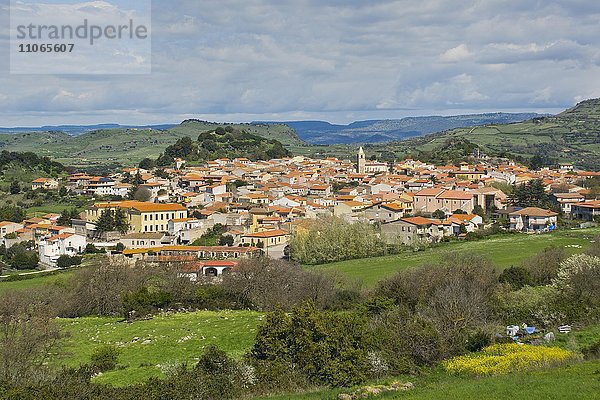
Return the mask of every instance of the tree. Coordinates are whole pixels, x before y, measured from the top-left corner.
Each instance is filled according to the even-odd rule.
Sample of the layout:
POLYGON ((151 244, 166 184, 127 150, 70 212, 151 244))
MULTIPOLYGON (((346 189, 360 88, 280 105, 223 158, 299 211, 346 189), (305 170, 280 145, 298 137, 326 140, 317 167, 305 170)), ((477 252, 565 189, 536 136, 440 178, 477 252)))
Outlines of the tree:
POLYGON ((79 217, 79 213, 74 209, 68 210, 70 209, 64 209, 57 221, 58 225, 62 226, 69 227, 72 225, 72 220, 74 219, 78 219, 79 217))
POLYGON ((61 186, 59 190, 59 196, 64 198, 65 197, 69 194, 69 191, 66 186, 61 186))
POLYGON ((26 214, 23 208, 6 205, 0 207, 0 221, 5 221, 20 222, 26 219, 26 214))
POLYGON ((585 254, 579 254, 573 256, 562 262, 556 278, 552 284, 573 304, 576 305, 576 312, 582 315, 589 313, 586 318, 592 318, 600 316, 600 257, 593 256, 585 254))
POLYGON ((464 350, 465 336, 472 330, 486 324, 492 317, 492 306, 496 289, 498 285, 495 267, 488 259, 477 256, 447 253, 440 264, 428 264, 419 268, 402 271, 392 277, 380 282, 376 290, 375 295, 394 299, 398 305, 406 307, 413 313, 417 313, 431 322, 442 335, 445 349, 450 354, 457 354, 464 350))
POLYGON ((526 268, 517 266, 512 266, 512 267, 505 269, 500 275, 498 279, 500 283, 505 283, 510 284, 514 291, 520 289, 525 286, 529 286, 533 284, 533 280, 530 273, 526 268))
POLYGON ((133 196, 135 200, 142 202, 147 202, 151 200, 152 196, 152 191, 146 187, 140 187, 135 191, 133 196))
POLYGON ((233 236, 231 235, 221 235, 221 236, 219 240, 219 245, 224 246, 233 246, 234 240, 233 236))
POLYGON ((473 209, 473 213, 482 217, 482 218, 486 216, 485 211, 479 204, 476 204, 473 209))
POLYGON ((521 207, 551 207, 548 194, 545 191, 544 185, 542 179, 536 179, 514 187, 511 199, 513 205, 521 207))
POLYGON ((123 243, 119 242, 118 242, 115 248, 116 251, 119 252, 123 252, 125 249, 125 245, 123 243))
POLYGON ((107 209, 102 211, 100 216, 96 222, 96 228, 97 232, 101 233, 113 231, 115 226, 114 211, 109 209, 107 209))
POLYGON ((439 209, 432 213, 432 217, 438 219, 444 219, 446 215, 444 211, 439 209))
POLYGON ((117 231, 123 234, 127 233, 129 229, 129 224, 127 221, 127 215, 124 209, 119 208, 114 211, 113 222, 114 220, 114 225, 113 230, 117 231))
POLYGON ((369 257, 385 254, 387 247, 377 227, 367 222, 361 222, 349 223, 340 218, 334 217, 324 217, 311 221, 307 231, 299 231, 294 234, 290 243, 291 251, 294 260, 306 264, 319 264, 344 260, 369 257))
POLYGON ((208 140, 204 140, 201 145, 202 147, 203 148, 210 152, 214 152, 218 150, 219 147, 215 141, 211 139, 206 139, 208 140))
POLYGON ((33 250, 33 246, 32 242, 28 243, 19 243, 12 246, 6 252, 6 256, 8 260, 9 265, 13 268, 19 270, 33 269, 37 268, 39 262, 39 258, 37 252, 33 250))
POLYGON ((13 180, 10 185, 9 190, 10 194, 14 194, 12 195, 19 194, 21 191, 21 189, 18 181, 17 180, 13 180))
POLYGON ((57 259, 56 265, 57 267, 62 269, 71 267, 76 265, 80 265, 82 261, 82 258, 78 256, 74 256, 62 255, 57 259))
POLYGON ((153 160, 149 158, 145 158, 138 164, 139 168, 147 170, 151 170, 156 166, 156 162, 153 160))
POLYGON ((550 285, 556 277, 562 262, 568 258, 568 254, 563 248, 555 247, 547 247, 539 253, 534 256, 523 261, 521 265, 529 271, 533 284, 538 285, 550 285))

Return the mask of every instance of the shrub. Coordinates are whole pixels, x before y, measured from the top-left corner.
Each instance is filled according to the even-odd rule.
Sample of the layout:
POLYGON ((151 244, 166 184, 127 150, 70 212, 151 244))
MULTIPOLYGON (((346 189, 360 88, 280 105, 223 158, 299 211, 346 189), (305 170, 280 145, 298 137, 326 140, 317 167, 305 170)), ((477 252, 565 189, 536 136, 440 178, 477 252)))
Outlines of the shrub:
POLYGON ((231 399, 238 398, 240 394, 242 385, 240 371, 236 362, 223 351, 219 349, 215 346, 211 345, 206 348, 204 352, 200 357, 198 362, 194 369, 194 373, 199 375, 206 398, 231 399))
POLYGON ((99 372, 104 372, 112 370, 116 368, 119 354, 120 354, 120 350, 114 346, 110 345, 106 345, 95 349, 91 356, 91 364, 94 369, 99 372))
POLYGON ((584 318, 588 321, 595 318, 600 317, 600 257, 591 256, 586 254, 579 254, 571 257, 564 261, 561 265, 553 285, 561 292, 563 305, 569 308, 567 312, 572 319, 584 318))
POLYGON ((82 260, 82 258, 78 256, 74 256, 62 255, 57 259, 56 266, 59 268, 68 268, 72 266, 79 265, 81 264, 82 260))
POLYGON ((513 289, 517 290, 525 286, 529 286, 533 284, 533 281, 531 277, 530 273, 526 268, 517 266, 512 266, 512 267, 505 269, 500 275, 498 279, 500 283, 506 283, 510 285, 513 289))
POLYGON ((468 335, 466 343, 466 350, 470 352, 477 352, 490 345, 492 341, 492 337, 489 333, 482 330, 478 330, 468 335))
POLYGON ((577 360, 580 356, 572 352, 556 347, 549 347, 514 344, 496 344, 485 348, 479 353, 456 357, 445 361, 442 364, 446 371, 457 374, 494 375, 520 372, 559 365, 570 361, 577 360))
POLYGON ((125 316, 127 318, 134 314, 137 316, 145 316, 159 309, 167 308, 173 299, 172 293, 145 286, 134 292, 124 294, 122 302, 125 316))
POLYGON ((295 308, 290 315, 280 311, 269 314, 258 331, 256 341, 249 357, 262 379, 297 380, 296 375, 304 377, 311 383, 335 387, 356 385, 368 379, 372 367, 368 354, 371 349, 371 337, 365 320, 355 313, 329 313, 319 312, 311 305, 295 308), (285 378, 272 375, 284 373, 285 378), (264 374, 270 372, 269 376, 264 374))
POLYGON ((441 359, 443 353, 442 348, 442 341, 440 335, 432 323, 417 315, 411 315, 407 309, 398 307, 394 310, 377 314, 372 318, 370 323, 380 356, 384 359, 390 372, 396 374, 413 373, 417 372, 419 367, 429 365, 441 359))
POLYGON ((551 284, 553 279, 555 279, 561 263, 569 256, 563 248, 553 247, 548 247, 540 252, 540 253, 526 260, 521 265, 528 270, 533 281, 533 284, 540 285, 547 285, 551 284))
POLYGON ((557 305, 559 295, 559 291, 555 288, 547 286, 539 287, 525 287, 517 291, 507 291, 498 293, 495 311, 499 319, 503 321, 507 324, 519 324, 524 322, 531 324, 540 325, 544 327, 552 326, 561 323, 564 319, 564 314, 561 313, 557 305))

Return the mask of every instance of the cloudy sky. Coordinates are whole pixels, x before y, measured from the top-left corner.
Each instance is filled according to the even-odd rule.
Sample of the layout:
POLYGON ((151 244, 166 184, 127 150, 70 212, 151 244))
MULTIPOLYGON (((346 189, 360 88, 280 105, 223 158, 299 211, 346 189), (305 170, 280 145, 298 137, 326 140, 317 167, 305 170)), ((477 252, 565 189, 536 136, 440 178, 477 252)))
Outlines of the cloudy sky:
MULTIPOLYGON (((114 122, 144 124, 177 122, 190 117, 221 121, 324 119, 334 123, 373 118, 395 118, 412 115, 451 114, 490 111, 524 111, 555 112, 585 98, 600 97, 600 2, 588 0, 401 0, 397 1, 339 0, 177 0, 152 2, 152 73, 147 75, 10 75, 8 56, 0 57, 0 126, 114 122)), ((0 51, 6 56, 9 48, 9 0, 0 0, 0 51)), ((126 9, 130 1, 106 1, 116 8, 126 9)), ((106 2, 92 2, 87 6, 106 6, 106 2)))

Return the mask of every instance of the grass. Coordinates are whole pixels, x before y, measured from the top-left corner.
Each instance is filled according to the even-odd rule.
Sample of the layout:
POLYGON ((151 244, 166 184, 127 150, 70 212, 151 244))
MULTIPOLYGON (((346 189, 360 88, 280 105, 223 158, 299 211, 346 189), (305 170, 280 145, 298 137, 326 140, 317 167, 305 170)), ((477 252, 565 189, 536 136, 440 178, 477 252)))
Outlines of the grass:
POLYGON ((73 271, 60 271, 52 274, 42 274, 44 273, 37 274, 31 278, 17 281, 0 281, 0 295, 14 290, 20 290, 34 288, 52 284, 59 284, 65 281, 73 275, 73 271))
POLYGON ((491 259, 501 269, 517 264, 530 257, 535 255, 545 248, 551 246, 563 247, 570 253, 577 253, 590 246, 590 240, 595 236, 600 234, 600 228, 590 228, 592 229, 559 231, 550 234, 532 235, 521 234, 501 235, 482 240, 443 244, 420 252, 405 252, 395 255, 345 261, 316 266, 306 266, 307 269, 328 272, 338 272, 352 279, 360 281, 367 286, 373 286, 379 281, 399 271, 427 263, 435 263, 441 260, 448 251, 483 255, 491 259), (582 246, 580 248, 565 246, 582 246))
MULTIPOLYGON (((475 378, 463 376, 452 376, 440 371, 417 377, 404 377, 398 378, 404 382, 409 381, 415 383, 415 389, 405 392, 388 393, 377 398, 388 399, 427 400, 452 399, 471 400, 558 399, 597 399, 600 392, 600 360, 594 360, 556 368, 551 368, 538 371, 499 376, 475 378)), ((338 394, 349 392, 337 390, 325 391, 305 394, 270 397, 271 400, 299 400, 336 399, 338 394)))
POLYGON ((130 323, 122 321, 117 318, 101 317, 92 317, 69 319, 59 319, 58 322, 68 336, 60 341, 56 353, 50 361, 53 366, 65 365, 75 367, 89 362, 93 350, 107 344, 117 346, 121 351, 119 358, 119 368, 105 373, 96 378, 96 382, 122 386, 140 383, 151 377, 159 377, 163 376, 159 365, 187 362, 193 364, 206 346, 213 344, 235 357, 240 357, 249 350, 254 342, 257 326, 262 317, 260 313, 249 311, 226 311, 218 312, 200 311, 198 312, 169 314, 130 323), (151 341, 144 345, 145 340, 151 341))

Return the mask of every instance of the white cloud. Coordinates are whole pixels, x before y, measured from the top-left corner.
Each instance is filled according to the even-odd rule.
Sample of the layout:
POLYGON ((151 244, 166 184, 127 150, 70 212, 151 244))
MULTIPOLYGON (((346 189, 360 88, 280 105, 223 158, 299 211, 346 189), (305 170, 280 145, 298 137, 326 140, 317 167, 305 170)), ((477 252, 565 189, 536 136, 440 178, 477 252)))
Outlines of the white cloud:
POLYGON ((449 49, 440 55, 441 61, 446 62, 450 62, 452 63, 466 60, 471 58, 472 54, 469 50, 466 44, 461 44, 450 49, 449 49))

